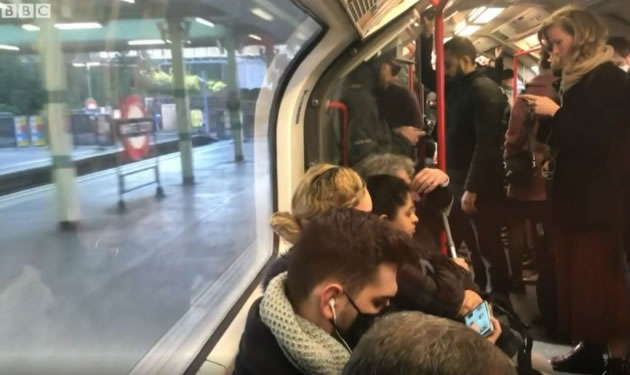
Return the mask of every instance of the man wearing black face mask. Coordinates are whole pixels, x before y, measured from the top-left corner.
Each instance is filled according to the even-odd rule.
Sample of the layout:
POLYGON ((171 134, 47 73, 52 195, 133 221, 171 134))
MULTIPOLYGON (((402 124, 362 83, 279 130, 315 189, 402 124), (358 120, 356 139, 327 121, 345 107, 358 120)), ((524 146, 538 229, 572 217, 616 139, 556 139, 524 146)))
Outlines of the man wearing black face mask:
POLYGON ((411 239, 403 233, 397 232, 386 222, 371 214, 352 209, 339 209, 315 218, 306 226, 292 250, 287 272, 278 275, 270 281, 262 298, 255 302, 250 310, 235 366, 235 375, 280 374, 300 374, 309 375, 340 374, 349 358, 351 350, 370 327, 375 318, 385 313, 390 301, 397 293, 397 271, 400 265, 415 260, 418 253, 411 239))
MULTIPOLYGON (((446 85, 446 160, 447 172, 451 180, 450 186, 459 204, 455 204, 450 218, 457 247, 463 240, 471 251, 476 281, 484 291, 488 282, 485 266, 481 259, 483 254, 490 266, 488 271, 491 277, 491 289, 496 299, 509 304, 510 279, 507 260, 501 238, 501 228, 506 223, 505 196, 503 185, 503 163, 501 150, 509 116, 509 105, 505 96, 497 84, 483 72, 476 69, 475 61, 477 54, 474 44, 466 38, 454 37, 444 45, 446 85)), ((436 75, 431 65, 434 20, 423 16, 422 23, 421 53, 420 57, 423 83, 431 90, 436 89, 436 75)))

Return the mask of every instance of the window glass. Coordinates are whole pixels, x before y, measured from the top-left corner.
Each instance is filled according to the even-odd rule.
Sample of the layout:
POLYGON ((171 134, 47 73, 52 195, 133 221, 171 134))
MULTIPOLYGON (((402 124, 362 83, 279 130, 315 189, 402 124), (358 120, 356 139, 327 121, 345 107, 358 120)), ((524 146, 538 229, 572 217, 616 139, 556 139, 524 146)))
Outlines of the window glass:
POLYGON ((51 0, 39 2, 0 1, 0 285, 0 373, 126 374, 148 368, 158 360, 168 368, 168 358, 186 367, 273 252, 273 240, 267 223, 272 210, 269 132, 275 120, 270 116, 290 67, 323 29, 292 2, 277 0, 206 1, 202 0, 51 0))

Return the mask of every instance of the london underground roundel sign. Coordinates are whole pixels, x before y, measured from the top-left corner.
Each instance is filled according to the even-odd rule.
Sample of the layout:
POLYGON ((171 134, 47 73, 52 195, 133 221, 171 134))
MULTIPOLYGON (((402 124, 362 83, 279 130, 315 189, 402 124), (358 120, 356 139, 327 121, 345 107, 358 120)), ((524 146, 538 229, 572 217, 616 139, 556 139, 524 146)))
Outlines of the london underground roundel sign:
POLYGON ((150 144, 150 136, 153 131, 153 124, 151 119, 146 117, 146 113, 143 101, 139 96, 131 95, 125 98, 121 101, 120 108, 121 116, 119 122, 119 131, 121 142, 128 157, 134 161, 142 159, 148 152, 150 144))

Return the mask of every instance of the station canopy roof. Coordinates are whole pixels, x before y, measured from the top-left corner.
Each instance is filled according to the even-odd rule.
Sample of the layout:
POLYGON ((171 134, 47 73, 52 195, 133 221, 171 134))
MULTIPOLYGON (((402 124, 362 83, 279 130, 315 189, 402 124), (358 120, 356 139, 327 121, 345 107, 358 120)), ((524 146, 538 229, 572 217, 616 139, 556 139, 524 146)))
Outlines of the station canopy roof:
MULTIPOLYGON (((219 46, 228 33, 233 32, 239 46, 248 45, 281 44, 287 41, 305 15, 293 7, 282 7, 283 0, 48 0, 55 15, 58 34, 65 52, 121 51, 154 48, 168 48, 169 39, 160 32, 160 25, 170 20, 181 20, 191 23, 186 45, 192 47, 219 46), (75 28, 68 29, 59 24, 74 24, 75 28)), ((1 18, 0 26, 0 49, 17 51, 28 54, 36 51, 40 34, 37 26, 42 20, 35 19, 1 18)), ((9 0, 0 0, 0 6, 9 0)))

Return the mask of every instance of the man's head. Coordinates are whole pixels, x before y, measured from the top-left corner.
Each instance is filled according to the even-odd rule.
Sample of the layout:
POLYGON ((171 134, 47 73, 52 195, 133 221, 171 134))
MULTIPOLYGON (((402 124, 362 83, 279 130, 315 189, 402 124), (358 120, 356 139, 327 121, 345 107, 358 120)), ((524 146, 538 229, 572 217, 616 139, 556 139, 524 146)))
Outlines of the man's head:
POLYGON ((410 237, 393 229, 390 224, 374 215, 353 209, 335 209, 314 218, 306 227, 291 252, 286 285, 287 294, 296 312, 328 332, 341 336, 350 346, 354 346, 360 337, 369 327, 373 318, 384 310, 397 292, 396 276, 399 266, 416 259, 418 251, 410 237))
POLYGON ((502 73, 502 81, 501 85, 505 88, 508 88, 513 89, 514 85, 513 83, 514 75, 514 71, 511 69, 505 69, 502 73))
POLYGON ((444 45, 445 59, 445 73, 447 78, 452 79, 458 78, 475 70, 475 63, 477 56, 477 52, 475 46, 469 39, 461 37, 454 37, 444 45))
POLYGON ((468 375, 516 375, 515 368, 507 357, 496 347, 476 332, 460 323, 415 312, 407 312, 388 315, 378 320, 371 330, 365 334, 356 348, 342 375, 360 375, 364 374, 383 375, 401 374, 468 375))
POLYGON ((416 214, 415 205, 411 195, 409 185, 400 178, 389 175, 378 175, 367 178, 367 187, 373 202, 373 208, 372 212, 382 218, 391 221, 395 228, 410 235, 414 235, 418 221, 416 214))
POLYGON ((614 36, 608 39, 608 44, 614 48, 615 54, 613 58, 613 62, 618 66, 628 72, 630 65, 630 42, 627 38, 620 36, 614 36))
POLYGON ((407 184, 411 184, 411 179, 414 174, 414 164, 412 160, 404 156, 388 153, 383 154, 376 154, 369 156, 363 160, 357 165, 354 168, 361 176, 366 181, 370 176, 383 175, 389 175, 398 177, 404 180, 407 184))
POLYGON ((401 69, 400 65, 392 61, 388 61, 381 64, 379 70, 379 80, 381 85, 385 86, 389 84, 392 80, 396 78, 401 69))

